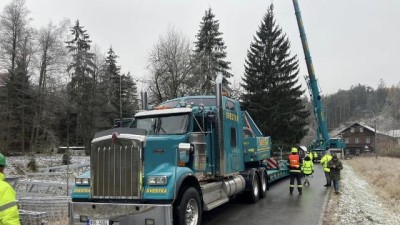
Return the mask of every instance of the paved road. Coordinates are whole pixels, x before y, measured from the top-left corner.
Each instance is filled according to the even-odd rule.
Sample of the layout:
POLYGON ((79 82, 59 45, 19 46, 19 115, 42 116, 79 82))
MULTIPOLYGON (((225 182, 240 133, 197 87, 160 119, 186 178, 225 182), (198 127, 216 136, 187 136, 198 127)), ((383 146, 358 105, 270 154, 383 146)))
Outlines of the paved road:
POLYGON ((296 187, 293 195, 289 195, 289 179, 285 179, 272 184, 267 194, 266 198, 260 200, 255 204, 251 204, 238 200, 223 205, 209 212, 204 212, 202 225, 253 225, 272 224, 277 225, 281 224, 290 225, 315 225, 320 224, 320 220, 323 209, 325 206, 329 190, 323 186, 325 183, 325 177, 321 166, 317 163, 314 175, 310 180, 311 185, 303 188, 303 195, 299 196, 296 187))

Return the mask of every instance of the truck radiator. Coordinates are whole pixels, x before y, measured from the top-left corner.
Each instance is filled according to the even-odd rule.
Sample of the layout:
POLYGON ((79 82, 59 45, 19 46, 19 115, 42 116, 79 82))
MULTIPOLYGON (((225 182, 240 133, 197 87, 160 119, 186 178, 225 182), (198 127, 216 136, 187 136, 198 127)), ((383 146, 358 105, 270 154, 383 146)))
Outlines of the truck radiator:
POLYGON ((111 139, 108 139, 92 143, 92 147, 90 164, 91 168, 91 179, 92 197, 99 199, 134 199, 139 198, 140 188, 141 151, 140 142, 135 140, 119 139, 114 144, 111 139))

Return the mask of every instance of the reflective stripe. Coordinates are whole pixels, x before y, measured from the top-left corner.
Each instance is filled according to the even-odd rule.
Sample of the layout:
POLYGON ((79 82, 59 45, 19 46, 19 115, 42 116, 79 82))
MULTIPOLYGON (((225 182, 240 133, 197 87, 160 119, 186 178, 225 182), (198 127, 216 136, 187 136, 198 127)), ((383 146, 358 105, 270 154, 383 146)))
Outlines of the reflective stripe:
POLYGON ((290 172, 294 172, 299 173, 302 171, 300 170, 290 170, 290 172))
POLYGON ((13 201, 15 202, 11 202, 4 205, 0 206, 0 212, 4 211, 5 210, 14 206, 17 206, 17 202, 13 201))

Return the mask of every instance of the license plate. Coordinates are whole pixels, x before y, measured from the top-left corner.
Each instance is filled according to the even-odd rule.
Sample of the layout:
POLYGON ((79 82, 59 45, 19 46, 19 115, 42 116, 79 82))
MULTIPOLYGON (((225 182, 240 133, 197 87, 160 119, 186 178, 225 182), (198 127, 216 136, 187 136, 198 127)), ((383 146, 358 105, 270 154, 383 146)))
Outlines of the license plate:
POLYGON ((108 225, 110 224, 109 221, 110 220, 89 220, 89 221, 88 225, 108 225))

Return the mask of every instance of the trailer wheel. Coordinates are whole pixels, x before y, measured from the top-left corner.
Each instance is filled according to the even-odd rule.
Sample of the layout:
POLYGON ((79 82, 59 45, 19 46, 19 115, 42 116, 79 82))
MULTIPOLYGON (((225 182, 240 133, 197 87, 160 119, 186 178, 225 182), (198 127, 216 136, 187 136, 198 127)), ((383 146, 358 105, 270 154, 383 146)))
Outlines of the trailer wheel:
POLYGON ((267 193, 268 187, 267 175, 265 170, 262 170, 260 173, 260 198, 264 198, 265 197, 267 193))
POLYGON ((185 225, 201 225, 202 210, 200 196, 198 192, 195 188, 191 187, 188 187, 184 192, 182 196, 177 205, 175 213, 176 217, 174 219, 176 223, 174 224, 185 225))
POLYGON ((255 172, 252 177, 251 192, 249 194, 249 199, 251 203, 254 203, 258 201, 260 193, 259 185, 259 181, 258 177, 255 172))

